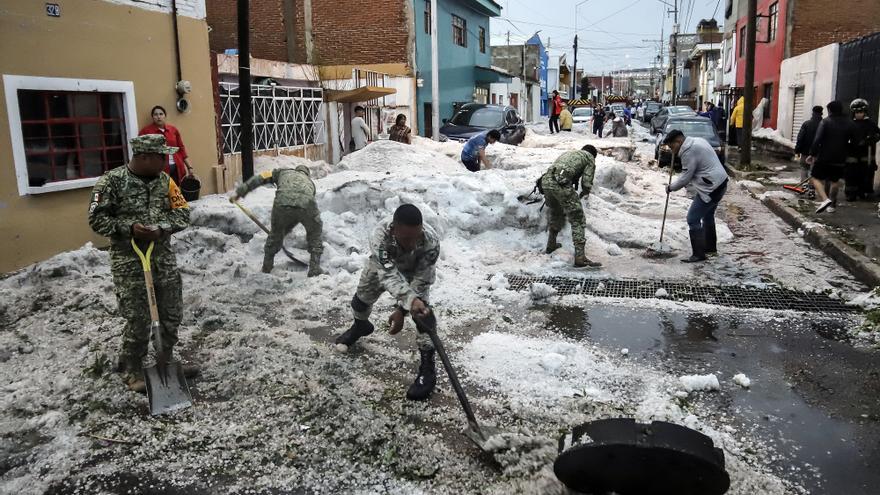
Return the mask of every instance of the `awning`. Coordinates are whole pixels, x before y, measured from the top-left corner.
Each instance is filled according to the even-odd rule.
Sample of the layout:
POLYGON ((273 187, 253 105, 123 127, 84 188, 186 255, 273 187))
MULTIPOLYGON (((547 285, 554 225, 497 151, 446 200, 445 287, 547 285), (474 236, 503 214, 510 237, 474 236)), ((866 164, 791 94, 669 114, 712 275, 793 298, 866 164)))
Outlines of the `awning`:
POLYGON ((515 76, 495 67, 491 67, 475 66, 475 73, 474 71, 475 82, 480 83, 510 83, 512 78, 515 76))
POLYGON ((350 90, 324 90, 325 101, 329 102, 352 103, 366 102, 378 98, 394 94, 396 93, 396 89, 383 87, 371 86, 366 86, 350 90))

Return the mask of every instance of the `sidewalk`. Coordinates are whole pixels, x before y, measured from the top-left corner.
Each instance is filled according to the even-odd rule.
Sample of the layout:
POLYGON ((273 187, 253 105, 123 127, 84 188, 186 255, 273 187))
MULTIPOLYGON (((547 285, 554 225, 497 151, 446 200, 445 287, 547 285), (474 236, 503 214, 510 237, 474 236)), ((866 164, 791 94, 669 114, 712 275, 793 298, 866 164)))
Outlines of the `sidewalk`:
POLYGON ((766 155, 753 153, 753 163, 758 165, 759 172, 741 172, 737 169, 738 155, 733 147, 734 153, 727 158, 729 167, 744 188, 760 199, 772 211, 801 232, 812 245, 829 255, 861 281, 871 286, 880 285, 880 221, 878 214, 877 200, 847 203, 841 190, 839 194, 839 205, 834 213, 814 214, 816 203, 797 193, 783 189, 783 185, 797 185, 800 181, 800 165, 793 161, 786 161, 766 155))

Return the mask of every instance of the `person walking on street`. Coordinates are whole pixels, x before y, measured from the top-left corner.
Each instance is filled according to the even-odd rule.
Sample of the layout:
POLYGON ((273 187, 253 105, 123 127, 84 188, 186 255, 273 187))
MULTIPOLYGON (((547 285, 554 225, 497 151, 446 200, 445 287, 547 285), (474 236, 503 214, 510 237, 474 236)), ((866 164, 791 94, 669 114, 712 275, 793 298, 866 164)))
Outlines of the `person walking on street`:
MULTIPOLYGON (((350 328, 335 339, 336 349, 341 352, 346 352, 361 338, 371 334, 375 327, 369 320, 373 306, 382 294, 387 292, 395 299, 397 306, 388 320, 391 334, 397 334, 402 327, 405 316, 411 312, 413 317, 429 315, 429 290, 435 279, 435 268, 440 252, 439 236, 431 226, 423 222, 421 211, 413 204, 403 204, 394 212, 393 217, 379 224, 370 238, 370 255, 363 268, 356 292, 351 301, 354 321, 350 328)), ((416 338, 421 360, 417 376, 407 391, 406 397, 411 400, 423 400, 429 397, 436 383, 436 373, 434 359, 435 349, 429 336, 419 331, 416 338)))
POLYGON ((687 213, 687 220, 692 253, 690 257, 681 261, 687 263, 704 262, 709 254, 717 254, 717 236, 714 216, 720 202, 726 191, 728 183, 727 173, 711 145, 705 139, 698 137, 686 137, 682 131, 676 129, 670 132, 662 142, 671 148, 673 157, 679 157, 682 165, 682 174, 666 188, 668 194, 689 185, 697 192, 687 213))
POLYGON ((234 194, 229 197, 230 202, 235 202, 257 188, 266 184, 273 184, 277 187, 271 215, 271 227, 264 248, 263 273, 270 273, 274 266, 274 258, 283 246, 284 239, 298 224, 302 224, 306 231, 308 250, 310 257, 308 277, 313 277, 324 273, 320 266, 320 261, 323 250, 322 239, 322 222, 315 198, 316 188, 310 177, 310 170, 304 165, 299 165, 295 169, 283 168, 262 172, 252 177, 237 187, 234 194))
POLYGON ((743 142, 744 104, 744 97, 740 97, 737 102, 731 114, 730 118, 734 131, 737 146, 741 147, 743 142))
MULTIPOLYGON (((132 245, 133 240, 143 252, 150 243, 154 246, 151 258, 153 282, 161 327, 161 341, 171 362, 173 348, 178 341, 178 328, 182 319, 182 283, 170 237, 190 225, 190 208, 177 185, 165 171, 168 156, 178 152, 178 148, 167 146, 165 136, 158 134, 145 134, 130 140, 133 156, 129 163, 106 172, 93 188, 88 214, 89 225, 95 233, 110 238, 110 264, 119 313, 125 320, 120 351, 115 367, 130 390, 142 393, 146 390, 142 369, 142 359, 147 355, 151 321, 143 266, 132 245)), ((193 365, 184 366, 184 372, 191 377, 199 371, 193 365)))
POLYGON ((814 187, 819 204, 815 211, 817 214, 827 210, 832 213, 836 207, 836 202, 839 186, 839 181, 845 176, 846 161, 851 151, 850 147, 855 138, 855 124, 843 114, 843 104, 838 101, 832 101, 827 105, 828 115, 819 125, 806 162, 811 166, 811 181, 814 187), (826 180, 831 183, 830 190, 826 192, 825 185, 826 180))
POLYGON ((176 127, 171 125, 166 122, 167 113, 163 107, 157 105, 152 108, 151 113, 152 123, 146 126, 139 131, 139 135, 154 134, 163 135, 168 146, 178 148, 177 152, 171 155, 167 155, 165 172, 179 185, 183 179, 188 176, 193 176, 193 168, 189 162, 186 149, 179 131, 176 127))
POLYGON ((572 115, 567 106, 565 106, 564 104, 559 116, 559 124, 562 131, 567 131, 571 133, 573 125, 573 119, 572 115))
POLYGON ((604 109, 600 104, 595 107, 593 118, 593 134, 597 135, 600 138, 602 138, 603 130, 606 118, 606 114, 604 109))
POLYGON ((858 98, 851 102, 850 108, 856 130, 856 135, 851 149, 851 153, 847 167, 852 169, 852 177, 847 176, 846 193, 848 198, 859 199, 871 199, 873 195, 874 176, 877 169, 875 154, 876 154, 876 144, 880 138, 880 128, 867 115, 869 105, 865 99, 858 98), (851 187, 850 180, 854 183, 851 187))
POLYGON ((500 131, 493 129, 488 131, 484 131, 471 137, 464 146, 461 153, 461 160, 467 169, 473 172, 478 172, 481 168, 481 163, 485 169, 490 169, 491 165, 485 155, 485 149, 488 144, 492 144, 496 142, 500 139, 500 131))
POLYGON ((403 114, 398 114, 395 121, 395 125, 389 129, 389 139, 393 141, 400 142, 406 144, 411 144, 411 129, 406 124, 406 116, 403 114))
POLYGON ((799 155, 799 159, 801 166, 801 181, 806 180, 810 175, 810 167, 807 161, 811 147, 823 115, 823 108, 815 105, 812 109, 812 115, 810 119, 803 122, 801 126, 796 140, 795 153, 799 155))
POLYGON ((354 151, 362 149, 367 145, 370 140, 371 132, 370 128, 364 120, 365 112, 365 108, 361 106, 357 106, 355 109, 355 117, 352 119, 351 124, 352 139, 354 143, 354 151))
POLYGON ((553 134, 560 131, 559 124, 559 116, 562 110, 562 100, 557 90, 553 90, 553 95, 551 99, 551 113, 549 121, 550 133, 553 134))
POLYGON ((545 252, 549 254, 561 247, 556 238, 564 226, 567 219, 571 226, 571 234, 574 245, 575 258, 574 267, 598 267, 602 264, 592 261, 585 256, 585 217, 581 200, 590 194, 594 178, 597 149, 591 145, 586 145, 582 149, 563 153, 542 176, 539 181, 540 191, 545 196, 549 230, 545 252), (581 189, 579 195, 576 189, 579 182, 581 189))

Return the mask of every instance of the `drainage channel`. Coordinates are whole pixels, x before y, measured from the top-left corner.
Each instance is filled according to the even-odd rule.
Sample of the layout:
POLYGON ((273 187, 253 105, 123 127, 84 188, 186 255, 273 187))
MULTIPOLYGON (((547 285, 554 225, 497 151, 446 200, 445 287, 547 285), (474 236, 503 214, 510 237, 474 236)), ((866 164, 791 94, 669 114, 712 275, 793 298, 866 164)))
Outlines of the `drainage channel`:
POLYGON ((661 299, 679 301, 701 302, 714 305, 753 309, 787 310, 828 314, 851 314, 857 312, 857 308, 847 305, 841 300, 832 298, 825 294, 799 291, 775 287, 762 288, 745 286, 717 286, 662 280, 648 280, 577 278, 554 276, 513 275, 506 275, 509 290, 528 290, 532 284, 539 283, 547 284, 555 289, 559 295, 573 295, 577 294, 597 297, 643 299, 661 299), (660 296, 664 290, 666 295, 660 296))

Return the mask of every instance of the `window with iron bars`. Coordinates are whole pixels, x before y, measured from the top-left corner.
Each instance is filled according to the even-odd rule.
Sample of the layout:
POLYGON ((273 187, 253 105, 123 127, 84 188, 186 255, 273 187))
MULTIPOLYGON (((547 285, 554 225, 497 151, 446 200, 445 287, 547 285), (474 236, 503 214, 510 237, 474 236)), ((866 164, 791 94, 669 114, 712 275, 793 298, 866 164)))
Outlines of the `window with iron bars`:
POLYGON ((99 177, 105 172, 126 163, 128 159, 128 151, 122 93, 103 92, 52 91, 19 89, 17 94, 29 187, 42 187, 49 183, 99 177))
MULTIPOLYGON (((252 85, 252 101, 254 138, 253 151, 261 151, 324 143, 323 98, 322 88, 265 85, 252 85)), ((221 117, 221 128, 224 154, 239 153, 241 149, 240 132, 241 123, 238 84, 221 82, 220 87, 221 117)))
POLYGON ((776 40, 777 35, 778 13, 778 2, 772 4, 769 8, 769 40, 772 41, 776 40))
POLYGON ((424 24, 424 33, 430 35, 431 33, 431 0, 425 0, 424 24))
POLYGON ((464 47, 467 47, 466 24, 466 20, 453 14, 452 17, 453 42, 457 45, 464 47))
POLYGON ((479 29, 479 48, 481 53, 486 53, 486 31, 484 27, 480 26, 479 29))

